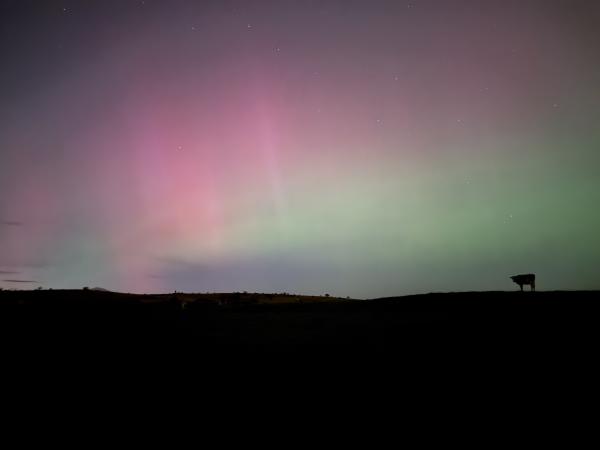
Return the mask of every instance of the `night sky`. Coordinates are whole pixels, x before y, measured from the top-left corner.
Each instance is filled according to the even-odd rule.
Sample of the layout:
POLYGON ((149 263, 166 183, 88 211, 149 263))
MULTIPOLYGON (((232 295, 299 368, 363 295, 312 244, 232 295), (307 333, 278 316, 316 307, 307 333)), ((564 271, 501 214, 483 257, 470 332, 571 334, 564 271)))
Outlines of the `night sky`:
POLYGON ((600 2, 569 0, 260 1, 88 0, 0 0, 0 288, 102 288, 131 292, 216 291, 287 292, 366 298, 434 291, 518 289, 508 277, 518 273, 537 273, 539 290, 600 288, 600 2))

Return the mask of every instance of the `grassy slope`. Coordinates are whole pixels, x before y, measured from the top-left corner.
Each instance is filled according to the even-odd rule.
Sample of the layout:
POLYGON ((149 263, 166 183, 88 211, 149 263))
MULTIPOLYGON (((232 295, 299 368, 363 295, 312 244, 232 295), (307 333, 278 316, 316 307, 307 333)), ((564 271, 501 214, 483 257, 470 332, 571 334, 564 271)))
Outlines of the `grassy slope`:
POLYGON ((20 336, 27 339, 56 337, 71 338, 158 341, 184 339, 202 346, 237 346, 251 348, 281 347, 303 345, 345 345, 377 347, 404 346, 411 341, 464 339, 475 334, 496 340, 543 334, 595 332, 600 309, 600 291, 549 292, 474 292, 429 294, 362 301, 334 298, 271 294, 192 294, 138 295, 91 291, 55 291, 0 291, 0 323, 6 337, 20 336))

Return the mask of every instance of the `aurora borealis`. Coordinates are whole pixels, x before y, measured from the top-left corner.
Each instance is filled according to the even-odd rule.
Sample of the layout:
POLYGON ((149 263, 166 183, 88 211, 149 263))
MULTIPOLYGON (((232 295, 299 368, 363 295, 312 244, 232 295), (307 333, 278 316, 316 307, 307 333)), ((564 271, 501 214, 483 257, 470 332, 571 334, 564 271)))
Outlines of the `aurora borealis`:
POLYGON ((369 298, 431 291, 515 289, 508 275, 536 272, 539 289, 600 289, 600 3, 589 1, 430 0, 396 1, 215 1, 3 0, 0 4, 0 288, 76 288, 94 286, 129 292, 212 291, 288 292, 369 298))

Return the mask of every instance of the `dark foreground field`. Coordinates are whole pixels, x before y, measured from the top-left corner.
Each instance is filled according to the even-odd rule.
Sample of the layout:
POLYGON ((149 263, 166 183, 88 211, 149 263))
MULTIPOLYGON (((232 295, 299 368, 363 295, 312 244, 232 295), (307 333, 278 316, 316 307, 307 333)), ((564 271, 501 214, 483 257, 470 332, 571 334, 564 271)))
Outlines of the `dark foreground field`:
POLYGON ((360 409, 360 418, 388 403, 387 409, 397 404, 417 418, 417 410, 430 415, 433 405, 446 405, 445 421, 470 397, 482 403, 473 412, 505 403, 511 410, 525 401, 552 411, 560 399, 587 399, 597 391, 600 292, 477 292, 432 294, 369 300, 347 300, 334 298, 244 294, 139 296, 87 290, 83 291, 0 291, 0 368, 13 380, 5 383, 20 398, 25 392, 54 393, 61 398, 64 392, 94 393, 95 401, 83 396, 83 403, 89 406, 120 391, 119 399, 132 397, 132 392, 152 405, 161 398, 188 400, 193 391, 195 407, 208 412, 217 405, 229 415, 233 404, 247 409, 244 418, 253 417, 255 408, 268 401, 280 405, 271 412, 302 408, 328 416, 320 405, 337 405, 338 413, 354 415, 358 404, 380 405, 360 409))
POLYGON ((47 291, 0 291, 0 331, 3 343, 9 347, 35 349, 48 348, 58 351, 87 351, 105 348, 128 348, 133 352, 193 349, 197 354, 271 352, 286 354, 304 352, 325 354, 345 352, 394 354, 400 356, 414 353, 465 352, 479 353, 502 350, 536 354, 541 352, 580 351, 595 347, 599 337, 600 291, 508 292, 482 292, 442 293, 367 300, 353 300, 285 295, 245 294, 179 294, 148 296, 123 294, 89 290, 47 291))

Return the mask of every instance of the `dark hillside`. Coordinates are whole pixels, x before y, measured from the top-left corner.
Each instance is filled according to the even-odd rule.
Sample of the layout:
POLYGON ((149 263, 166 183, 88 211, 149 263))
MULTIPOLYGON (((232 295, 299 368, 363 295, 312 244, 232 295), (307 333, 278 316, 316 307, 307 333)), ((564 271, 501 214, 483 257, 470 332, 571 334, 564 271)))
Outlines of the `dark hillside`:
POLYGON ((60 342, 65 345, 124 343, 134 342, 140 346, 155 344, 182 343, 209 350, 223 348, 245 351, 259 350, 290 351, 332 347, 371 350, 410 349, 433 345, 437 347, 459 342, 463 345, 479 345, 482 341, 496 345, 514 343, 520 339, 572 340, 579 336, 596 337, 600 312, 600 293, 596 291, 440 293, 360 301, 343 299, 274 294, 196 294, 136 295, 94 291, 2 291, 0 295, 0 320, 3 338, 22 344, 60 342))

